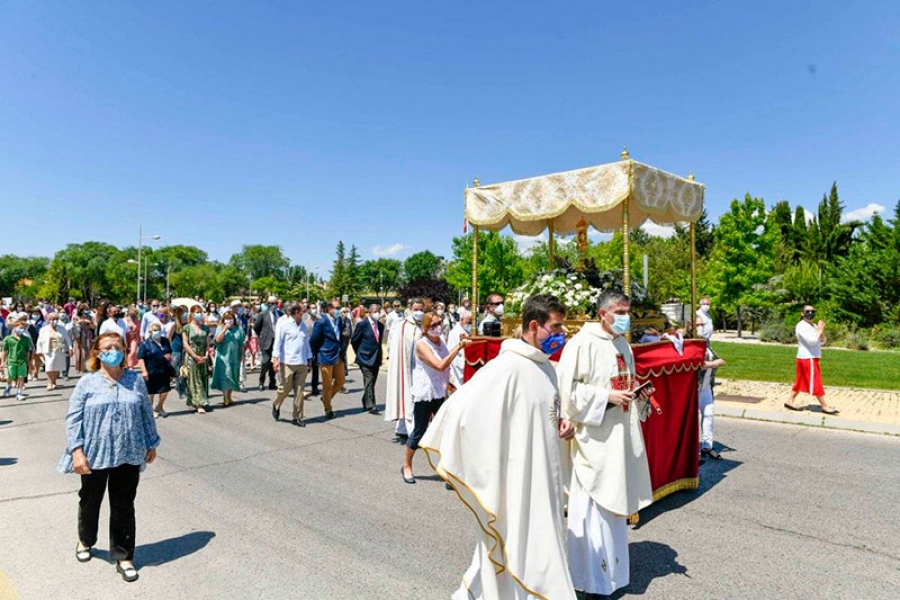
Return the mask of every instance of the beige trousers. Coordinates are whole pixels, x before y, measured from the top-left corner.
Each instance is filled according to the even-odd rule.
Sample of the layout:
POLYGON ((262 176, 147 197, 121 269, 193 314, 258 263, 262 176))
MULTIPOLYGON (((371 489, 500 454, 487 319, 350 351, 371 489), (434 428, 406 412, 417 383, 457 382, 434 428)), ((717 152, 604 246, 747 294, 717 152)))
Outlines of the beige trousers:
POLYGON ((339 360, 335 365, 320 365, 321 378, 323 387, 322 401, 326 412, 332 412, 332 400, 335 394, 339 392, 344 385, 345 381, 345 366, 343 360, 339 360))
POLYGON ((274 402, 274 408, 279 411, 285 399, 289 394, 293 393, 294 397, 293 416, 293 420, 298 420, 303 419, 304 413, 304 403, 305 393, 303 389, 308 369, 307 365, 286 365, 280 362, 279 367, 279 372, 282 383, 280 390, 274 402))

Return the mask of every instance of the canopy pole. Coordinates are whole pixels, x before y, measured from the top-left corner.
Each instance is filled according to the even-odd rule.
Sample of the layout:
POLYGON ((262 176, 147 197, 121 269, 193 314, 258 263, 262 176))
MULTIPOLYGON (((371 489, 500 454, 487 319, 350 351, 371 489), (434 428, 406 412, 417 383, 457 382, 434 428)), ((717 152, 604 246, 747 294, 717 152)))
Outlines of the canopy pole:
POLYGON ((554 227, 553 222, 551 219, 548 223, 549 236, 548 239, 548 266, 549 270, 553 270, 554 264, 555 246, 554 231, 554 227))
MULTIPOLYGON (((697 310, 697 267, 696 244, 696 230, 695 223, 691 222, 689 225, 690 240, 691 274, 691 302, 692 320, 696 320, 694 316, 697 310)), ((697 338, 696 325, 696 321, 691 329, 693 333, 691 337, 697 338)), ((694 176, 691 171, 687 179, 694 182, 694 176)))
POLYGON ((631 192, 633 188, 633 179, 632 164, 626 145, 620 155, 623 161, 628 161, 628 179, 629 187, 628 194, 624 200, 622 206, 622 222, 623 244, 623 292, 630 296, 631 292, 630 281, 630 238, 629 215, 629 205, 631 192))
MULTIPOLYGON (((472 285, 471 302, 473 317, 473 326, 477 331, 479 310, 478 295, 477 272, 478 248, 478 237, 479 229, 478 225, 473 224, 473 238, 472 242, 473 246, 472 259, 472 285)), ((477 176, 473 181, 473 187, 480 187, 480 182, 477 176)))

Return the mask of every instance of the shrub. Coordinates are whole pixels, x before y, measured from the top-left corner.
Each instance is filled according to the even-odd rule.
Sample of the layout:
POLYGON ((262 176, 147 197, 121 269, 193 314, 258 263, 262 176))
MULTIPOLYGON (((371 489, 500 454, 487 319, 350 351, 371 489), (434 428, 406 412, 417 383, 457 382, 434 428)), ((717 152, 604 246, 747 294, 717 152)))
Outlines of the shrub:
POLYGON ((851 333, 846 337, 845 344, 848 349, 864 351, 869 350, 869 342, 867 337, 863 331, 856 331, 851 333))
POLYGON ((795 342, 795 335, 793 330, 783 321, 779 320, 765 322, 759 332, 759 338, 761 341, 774 342, 785 344, 789 344, 795 342))
POLYGON ((900 348, 900 329, 890 327, 882 329, 876 326, 873 330, 873 337, 883 348, 890 349, 900 348))

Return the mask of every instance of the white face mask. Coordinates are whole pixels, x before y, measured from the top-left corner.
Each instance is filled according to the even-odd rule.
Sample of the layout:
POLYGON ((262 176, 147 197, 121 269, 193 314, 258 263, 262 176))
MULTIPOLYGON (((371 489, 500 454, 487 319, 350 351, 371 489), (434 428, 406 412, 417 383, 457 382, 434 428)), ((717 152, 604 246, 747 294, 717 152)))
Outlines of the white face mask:
POLYGON ((370 313, 370 318, 374 321, 375 321, 379 320, 380 316, 380 312, 374 312, 370 313))
POLYGON ((471 334, 472 327, 471 324, 465 324, 467 325, 463 325, 462 327, 466 332, 467 333, 471 334))
POLYGON ((422 320, 424 316, 424 311, 420 310, 417 310, 412 312, 412 316, 415 322, 420 323, 422 320))
POLYGON ((432 327, 428 330, 429 335, 433 337, 440 337, 443 331, 443 327, 441 325, 437 325, 432 327))
POLYGON ((710 305, 701 305, 701 311, 705 313, 709 313, 710 309, 710 305))
POLYGON ((499 317, 503 315, 504 313, 504 306, 502 303, 497 305, 494 308, 494 312, 495 316, 499 317))

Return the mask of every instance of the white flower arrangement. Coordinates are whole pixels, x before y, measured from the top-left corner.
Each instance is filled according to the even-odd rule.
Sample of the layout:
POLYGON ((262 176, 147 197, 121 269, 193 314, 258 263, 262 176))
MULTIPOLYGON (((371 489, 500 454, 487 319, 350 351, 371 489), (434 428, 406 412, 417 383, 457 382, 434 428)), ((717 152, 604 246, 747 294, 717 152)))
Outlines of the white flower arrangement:
MULTIPOLYGON (((556 295, 566 306, 570 315, 595 315, 597 297, 605 290, 621 285, 621 273, 611 271, 599 273, 600 287, 592 286, 581 272, 564 269, 556 269, 548 272, 543 272, 510 293, 507 304, 511 314, 520 314, 523 304, 530 296, 542 293, 556 295)), ((633 302, 640 303, 647 300, 647 293, 640 284, 632 282, 630 295, 633 302)))

